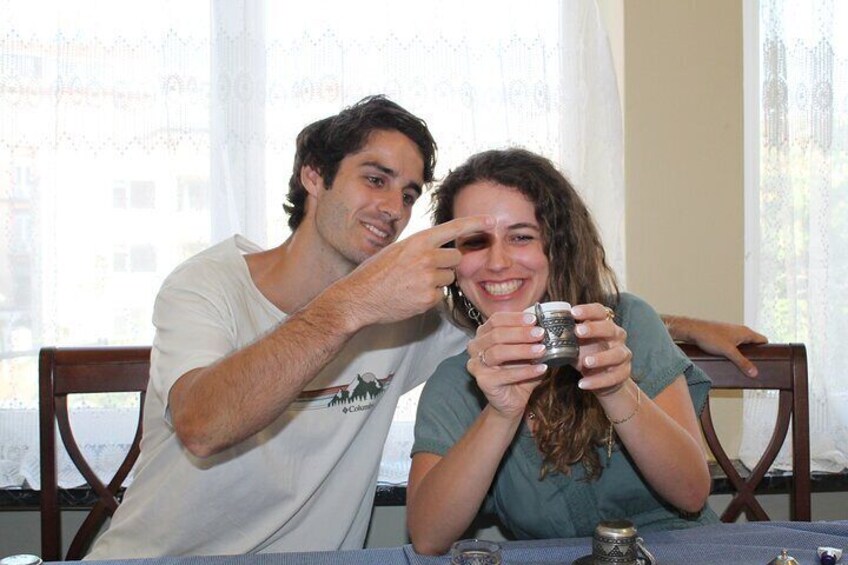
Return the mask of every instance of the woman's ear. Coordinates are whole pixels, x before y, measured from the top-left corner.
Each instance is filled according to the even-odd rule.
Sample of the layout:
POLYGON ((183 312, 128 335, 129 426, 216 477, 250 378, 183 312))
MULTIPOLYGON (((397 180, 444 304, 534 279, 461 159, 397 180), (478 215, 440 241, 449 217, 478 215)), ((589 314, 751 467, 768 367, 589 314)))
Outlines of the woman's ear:
POLYGON ((314 196, 324 188, 323 178, 318 170, 305 164, 300 171, 300 179, 302 184, 310 195, 314 196))

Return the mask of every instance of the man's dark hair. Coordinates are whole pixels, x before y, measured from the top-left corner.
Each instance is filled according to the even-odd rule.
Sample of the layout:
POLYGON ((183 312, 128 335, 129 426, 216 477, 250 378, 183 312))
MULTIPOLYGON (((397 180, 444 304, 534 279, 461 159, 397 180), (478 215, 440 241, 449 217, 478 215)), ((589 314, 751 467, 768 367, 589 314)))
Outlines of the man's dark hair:
POLYGON ((305 216, 306 190, 301 181, 301 169, 305 166, 311 167, 320 173, 326 187, 330 188, 338 171, 341 160, 346 156, 359 150, 367 143, 369 135, 375 131, 397 131, 405 135, 418 146, 424 163, 423 183, 432 183, 436 159, 437 145, 424 121, 382 95, 368 96, 337 114, 315 122, 305 127, 299 134, 296 141, 296 152, 285 209, 289 216, 288 224, 292 231, 296 230, 305 216))

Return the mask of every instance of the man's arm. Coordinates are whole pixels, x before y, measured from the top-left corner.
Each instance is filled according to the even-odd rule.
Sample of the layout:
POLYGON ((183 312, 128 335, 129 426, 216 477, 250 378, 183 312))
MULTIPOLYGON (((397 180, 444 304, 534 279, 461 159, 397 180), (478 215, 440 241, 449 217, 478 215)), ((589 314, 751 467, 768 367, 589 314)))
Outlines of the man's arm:
POLYGON ((740 370, 750 377, 757 377, 758 371, 754 364, 740 353, 737 346, 743 344, 760 344, 768 342, 768 338, 743 325, 703 320, 678 316, 662 315, 661 317, 673 339, 679 341, 693 343, 708 353, 724 356, 734 362, 740 370))
POLYGON ((470 217, 452 221, 419 233, 386 248, 322 292, 302 309, 288 318, 263 338, 209 366, 192 370, 181 376, 171 388, 168 401, 175 431, 186 448, 196 456, 207 457, 242 441, 268 426, 282 413, 312 379, 332 360, 355 333, 366 326, 399 321, 421 313, 436 305, 443 298, 442 288, 454 281, 453 267, 459 262, 460 254, 456 249, 440 247, 460 235, 484 229, 492 220, 486 217, 470 217))

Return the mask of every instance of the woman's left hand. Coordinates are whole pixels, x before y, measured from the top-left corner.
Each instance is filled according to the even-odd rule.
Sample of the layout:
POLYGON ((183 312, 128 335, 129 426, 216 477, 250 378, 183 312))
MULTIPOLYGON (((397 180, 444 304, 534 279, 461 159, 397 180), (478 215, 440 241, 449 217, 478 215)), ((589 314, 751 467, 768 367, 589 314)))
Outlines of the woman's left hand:
POLYGON ((615 323, 611 311, 601 304, 591 303, 572 307, 572 314, 577 324, 575 330, 578 339, 580 351, 576 368, 583 376, 578 385, 581 389, 589 391, 601 396, 615 392, 631 377, 631 365, 632 353, 626 345, 626 331, 615 323))

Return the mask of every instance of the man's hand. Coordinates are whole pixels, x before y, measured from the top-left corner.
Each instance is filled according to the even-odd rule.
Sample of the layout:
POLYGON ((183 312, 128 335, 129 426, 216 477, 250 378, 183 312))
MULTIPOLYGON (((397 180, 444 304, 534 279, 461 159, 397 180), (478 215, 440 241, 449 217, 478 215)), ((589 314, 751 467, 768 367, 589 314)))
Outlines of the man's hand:
POLYGON ((349 305, 344 307, 360 326, 404 320, 434 307, 444 297, 443 288, 455 281, 454 269, 461 259, 461 253, 456 249, 442 246, 461 236, 489 229, 494 225, 495 219, 490 216, 473 216, 456 219, 412 235, 387 247, 363 263, 349 275, 334 285, 341 304, 347 301, 349 305))
POLYGON ((737 346, 744 344, 763 344, 768 342, 768 338, 743 325, 718 322, 673 316, 662 316, 672 338, 676 340, 693 343, 706 352, 716 355, 721 355, 731 360, 742 372, 751 377, 755 377, 759 374, 756 366, 740 353, 737 346))

